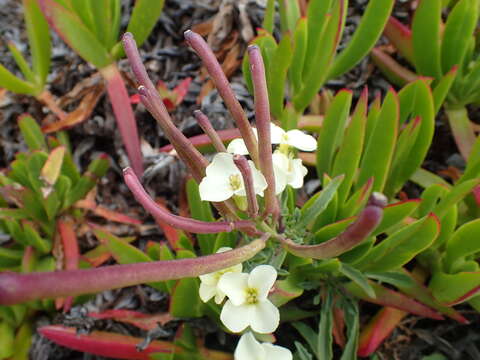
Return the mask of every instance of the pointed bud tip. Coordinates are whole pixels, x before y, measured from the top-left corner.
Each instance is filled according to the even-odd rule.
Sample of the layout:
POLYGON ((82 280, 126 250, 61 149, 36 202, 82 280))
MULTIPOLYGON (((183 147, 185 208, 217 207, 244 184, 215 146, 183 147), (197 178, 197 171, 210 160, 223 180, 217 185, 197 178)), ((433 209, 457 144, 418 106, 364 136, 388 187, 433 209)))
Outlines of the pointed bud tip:
POLYGON ((371 205, 383 208, 388 204, 388 200, 386 197, 386 196, 379 192, 373 192, 369 200, 369 205, 371 205))

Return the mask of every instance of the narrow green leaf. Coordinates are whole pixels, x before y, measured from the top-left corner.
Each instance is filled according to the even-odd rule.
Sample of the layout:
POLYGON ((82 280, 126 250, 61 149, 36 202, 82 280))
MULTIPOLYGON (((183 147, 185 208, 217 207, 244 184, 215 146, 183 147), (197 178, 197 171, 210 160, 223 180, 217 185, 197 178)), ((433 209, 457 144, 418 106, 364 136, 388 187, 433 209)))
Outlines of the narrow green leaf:
POLYGON ((301 18, 297 23, 294 33, 294 42, 293 57, 294 61, 291 62, 290 70, 290 80, 293 90, 293 97, 301 89, 302 83, 302 76, 307 49, 307 18, 301 18))
POLYGON ((469 45, 477 24, 479 4, 477 0, 459 0, 449 15, 443 33, 443 37, 441 51, 441 63, 443 72, 446 73, 453 67, 462 65, 469 45))
POLYGON ((480 219, 477 219, 462 225, 453 235, 448 241, 446 247, 445 267, 451 272, 451 270, 455 264, 455 262, 464 260, 468 256, 480 252, 480 244, 478 240, 480 237, 480 219))
POLYGON ((370 177, 374 177, 373 191, 382 191, 384 187, 391 164, 398 129, 399 105, 397 94, 391 89, 385 99, 380 112, 378 116, 377 123, 366 148, 361 163, 360 171, 356 186, 358 188, 366 183, 370 177))
POLYGON ((273 33, 274 28, 275 8, 275 0, 267 0, 267 4, 266 9, 264 14, 264 18, 262 24, 262 28, 264 29, 271 34, 273 33))
POLYGON ((50 69, 51 55, 51 45, 48 25, 40 9, 38 0, 23 0, 24 10, 24 14, 32 59, 33 71, 38 77, 36 83, 40 85, 43 88, 50 69))
POLYGON ((415 12, 412 25, 413 59, 417 70, 420 74, 437 78, 441 77, 442 73, 441 68, 441 60, 440 55, 441 37, 440 33, 442 5, 440 1, 436 0, 422 0, 419 4, 415 12))
POLYGON ((410 215, 421 205, 421 201, 415 199, 411 200, 408 200, 389 205, 384 208, 382 220, 375 230, 373 231, 372 235, 375 236, 388 231, 390 228, 401 225, 404 219, 410 215))
POLYGON ((338 188, 343 180, 343 176, 338 176, 331 181, 328 185, 317 194, 317 196, 312 197, 312 200, 306 203, 302 209, 302 215, 296 224, 295 227, 299 229, 305 228, 307 226, 319 216, 327 207, 333 198, 336 193, 338 188))
POLYGON ((296 22, 297 22, 300 16, 300 9, 299 4, 297 0, 283 0, 279 2, 280 24, 282 33, 290 32, 294 30, 296 22))
POLYGON ((335 60, 332 68, 329 73, 329 79, 336 78, 348 71, 352 68, 368 54, 382 34, 383 31, 391 12, 394 4, 394 0, 370 0, 357 28, 346 48, 339 54, 335 60))
POLYGON ((113 15, 111 11, 112 7, 112 2, 115 0, 105 0, 101 1, 93 0, 85 0, 89 5, 92 16, 94 31, 96 37, 103 45, 109 51, 116 41, 116 36, 112 36, 113 15), (113 37, 113 43, 111 41, 113 37))
POLYGON ((430 282, 429 286, 435 298, 441 302, 448 304, 457 304, 468 300, 477 295, 480 288, 480 272, 463 272, 455 274, 448 274, 440 272, 434 273, 430 282))
POLYGON ((335 97, 329 107, 323 122, 322 128, 317 143, 317 160, 316 162, 317 176, 322 179, 323 174, 329 174, 331 169, 334 154, 337 147, 342 142, 346 122, 349 114, 352 97, 352 92, 345 90, 341 90, 335 97))
POLYGON ((15 93, 21 94, 32 95, 37 95, 38 91, 34 85, 30 83, 20 79, 14 75, 2 65, 0 63, 0 86, 6 89, 15 93))
POLYGON ((437 83, 433 91, 434 107, 434 113, 437 114, 444 102, 447 96, 456 77, 458 67, 454 66, 451 70, 446 73, 437 83))
POLYGON ((333 358, 333 352, 332 348, 333 342, 332 332, 333 326, 333 313, 332 309, 333 305, 333 297, 332 292, 327 290, 325 298, 321 308, 320 317, 317 345, 317 349, 316 353, 318 358, 324 360, 329 360, 333 358))
POLYGON ((190 318, 194 318, 203 316, 203 304, 199 296, 199 280, 196 278, 186 278, 178 281, 174 287, 171 295, 169 311, 172 316, 184 318, 188 317, 190 318))
POLYGON ((364 146, 366 147, 369 143, 377 122, 379 113, 380 113, 381 107, 381 97, 379 93, 375 98, 368 111, 367 121, 366 125, 364 146))
POLYGON ((37 123, 31 116, 27 115, 22 115, 19 119, 18 123, 24 140, 31 151, 38 150, 47 150, 47 145, 43 134, 40 127, 37 123))
POLYGON ((357 360, 357 354, 359 335, 359 315, 358 304, 355 300, 349 299, 344 300, 345 303, 342 307, 344 314, 345 322, 347 326, 347 342, 344 349, 342 356, 339 360, 357 360))
POLYGON ((79 16, 71 10, 52 0, 40 0, 42 3, 42 8, 48 20, 67 44, 84 59, 98 68, 103 68, 112 63, 111 59, 106 48, 89 28, 84 24, 79 16))
POLYGON ((35 83, 35 76, 27 62, 21 53, 13 42, 9 41, 7 45, 16 63, 26 80, 30 83, 35 83))
POLYGON ((363 273, 347 264, 343 263, 340 269, 341 273, 354 282, 366 293, 369 297, 374 298, 376 297, 374 290, 369 283, 367 277, 363 273))
POLYGON ((288 69, 291 63, 292 59, 291 37, 289 34, 285 34, 282 38, 271 60, 271 66, 267 69, 269 76, 267 79, 269 98, 271 112, 276 119, 280 119, 282 115, 285 93, 285 87, 288 69))
POLYGON ((292 323, 292 325, 300 334, 305 340, 308 345, 313 352, 316 352, 318 347, 317 343, 318 339, 318 336, 315 331, 312 330, 309 326, 302 322, 296 322, 292 323))
POLYGON ((480 179, 472 179, 464 182, 460 184, 455 185, 438 204, 433 211, 441 220, 450 208, 466 197, 474 188, 480 184, 480 179))
POLYGON ((0 321, 0 359, 7 359, 15 353, 14 342, 15 344, 15 335, 14 328, 5 321, 0 321))

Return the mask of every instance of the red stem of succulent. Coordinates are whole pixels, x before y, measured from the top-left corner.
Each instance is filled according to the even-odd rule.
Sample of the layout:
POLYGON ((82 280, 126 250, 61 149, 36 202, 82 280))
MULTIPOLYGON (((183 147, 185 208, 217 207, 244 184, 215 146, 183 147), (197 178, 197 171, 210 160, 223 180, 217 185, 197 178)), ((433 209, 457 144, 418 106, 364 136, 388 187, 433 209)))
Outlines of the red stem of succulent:
POLYGON ((202 61, 215 85, 219 93, 225 102, 227 107, 231 113, 241 133, 251 157, 255 164, 259 164, 259 158, 257 145, 257 141, 245 113, 237 99, 215 55, 204 39, 198 34, 188 29, 184 34, 185 39, 189 46, 193 48, 202 61))
POLYGON ((250 221, 244 220, 229 222, 225 221, 221 222, 206 222, 171 214, 162 207, 157 204, 147 193, 141 184, 138 178, 130 168, 126 168, 124 171, 124 178, 125 182, 139 203, 153 216, 159 220, 162 221, 175 228, 185 230, 194 233, 212 233, 229 232, 236 229, 241 230, 253 231, 255 227, 254 223, 250 221))
POLYGON ((10 272, 0 273, 0 305, 10 305, 39 299, 81 295, 146 283, 193 277, 227 268, 248 260, 265 247, 266 237, 252 241, 248 245, 229 251, 196 258, 121 265, 115 265, 83 270, 71 270, 52 272, 40 272, 25 274, 10 272))
POLYGON ((256 218, 258 214, 259 208, 254 187, 254 183, 251 169, 246 158, 240 155, 234 155, 233 159, 235 164, 239 170, 241 174, 243 179, 247 197, 248 209, 249 218, 251 219, 256 218))
POLYGON ((308 257, 318 259, 323 259, 335 257, 351 249, 368 237, 381 221, 383 216, 383 209, 387 204, 386 198, 381 194, 377 193, 373 193, 370 198, 368 204, 358 217, 356 221, 351 224, 345 231, 336 237, 318 245, 299 245, 288 239, 280 238, 287 250, 295 255, 303 257, 308 257))
POLYGON ((107 85, 107 92, 110 99, 117 124, 123 141, 132 167, 137 175, 140 176, 143 174, 143 160, 140 148, 140 142, 136 122, 124 82, 115 64, 112 64, 100 70, 101 74, 105 78, 107 85))
POLYGON ((272 157, 270 109, 268 96, 268 92, 263 59, 259 47, 254 45, 248 47, 250 66, 254 90, 256 123, 258 134, 258 140, 260 168, 266 180, 268 186, 265 192, 265 215, 273 214, 274 218, 277 218, 280 212, 278 201, 275 194, 275 179, 274 175, 272 157))
POLYGON ((199 125, 207 136, 208 136, 216 150, 216 151, 221 152, 227 152, 227 150, 219 135, 213 127, 207 116, 200 110, 194 111, 194 115, 199 125))

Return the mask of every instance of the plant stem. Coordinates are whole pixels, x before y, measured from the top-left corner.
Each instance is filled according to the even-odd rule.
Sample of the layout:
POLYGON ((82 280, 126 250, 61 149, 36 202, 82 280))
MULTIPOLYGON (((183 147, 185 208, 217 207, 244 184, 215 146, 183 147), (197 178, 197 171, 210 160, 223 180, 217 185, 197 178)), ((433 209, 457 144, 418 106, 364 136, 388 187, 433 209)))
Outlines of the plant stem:
POLYGON ((52 112, 54 114, 61 120, 64 120, 68 114, 61 109, 58 105, 55 99, 51 93, 47 90, 43 90, 36 98, 40 101, 43 102, 52 112))

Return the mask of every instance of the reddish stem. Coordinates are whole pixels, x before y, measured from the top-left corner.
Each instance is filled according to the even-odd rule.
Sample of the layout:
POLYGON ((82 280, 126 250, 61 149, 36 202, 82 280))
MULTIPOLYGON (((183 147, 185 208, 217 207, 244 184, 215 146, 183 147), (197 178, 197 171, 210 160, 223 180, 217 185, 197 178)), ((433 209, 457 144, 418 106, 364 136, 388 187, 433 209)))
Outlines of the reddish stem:
POLYGON ((221 139, 219 135, 213 127, 207 116, 200 110, 195 110, 194 115, 199 125, 207 136, 208 136, 216 150, 216 151, 221 152, 227 152, 227 150, 221 139))
POLYGON ((247 160, 244 156, 238 155, 234 155, 233 159, 235 164, 239 170, 241 174, 243 179, 247 197, 248 209, 249 218, 254 219, 258 214, 259 208, 256 196, 253 179, 252 172, 247 160))

